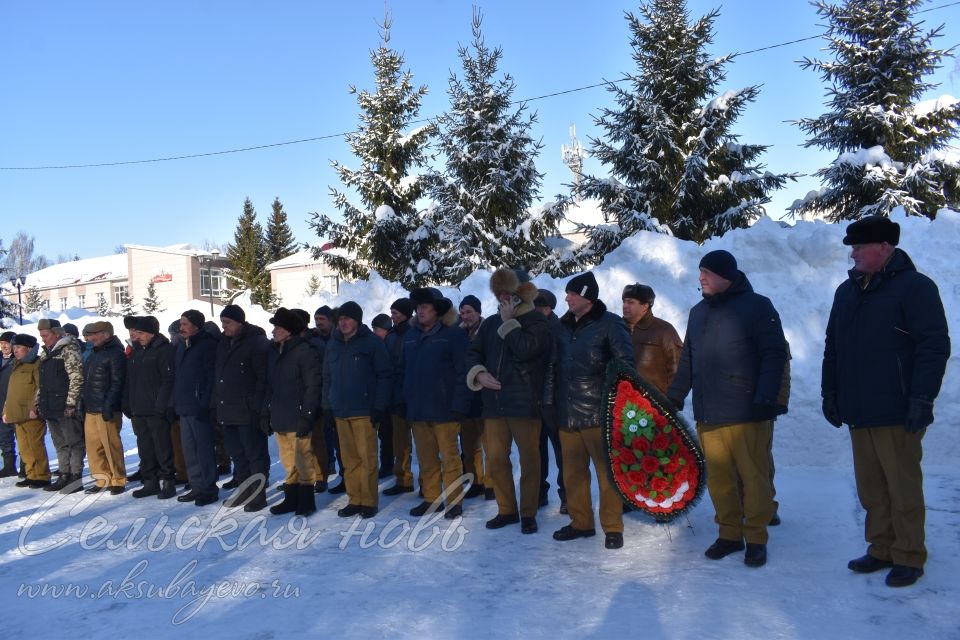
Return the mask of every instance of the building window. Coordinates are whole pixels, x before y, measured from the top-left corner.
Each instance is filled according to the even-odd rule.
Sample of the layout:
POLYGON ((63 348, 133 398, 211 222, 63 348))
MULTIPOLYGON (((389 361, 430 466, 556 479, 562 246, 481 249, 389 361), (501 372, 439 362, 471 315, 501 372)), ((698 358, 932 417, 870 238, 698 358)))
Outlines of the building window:
POLYGON ((78 307, 82 309, 86 308, 86 304, 85 300, 86 298, 85 294, 81 294, 79 295, 78 296, 78 307))
POLYGON ((201 267, 200 272, 200 296, 206 296, 221 297, 224 292, 224 275, 222 269, 218 268, 207 268, 201 267))
POLYGON ((68 298, 66 297, 61 297, 59 298, 60 304, 60 310, 64 312, 67 308, 68 302, 68 298))
POLYGON ((42 305, 43 309, 47 311, 51 310, 50 309, 50 300, 51 299, 47 298, 43 300, 42 305))
POLYGON ((96 293, 97 299, 97 305, 98 309, 101 305, 104 305, 106 301, 105 298, 105 294, 102 292, 98 292, 96 293))
POLYGON ((324 285, 325 290, 330 293, 335 295, 339 293, 339 275, 329 275, 323 277, 324 285))
POLYGON ((115 285, 113 290, 114 296, 114 306, 122 306, 124 297, 128 294, 128 287, 125 285, 115 285))

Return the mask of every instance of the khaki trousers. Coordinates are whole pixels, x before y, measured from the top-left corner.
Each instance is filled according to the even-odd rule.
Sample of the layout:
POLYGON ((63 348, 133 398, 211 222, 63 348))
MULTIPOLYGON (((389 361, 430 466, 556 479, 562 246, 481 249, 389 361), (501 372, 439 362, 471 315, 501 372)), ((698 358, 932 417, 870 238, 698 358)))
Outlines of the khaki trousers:
POLYGON ((328 469, 329 459, 324 430, 324 417, 322 411, 314 424, 311 436, 311 448, 314 460, 313 464, 315 473, 319 481, 325 482, 330 475, 333 475, 333 471, 328 469))
POLYGON ((591 494, 590 461, 593 462, 599 489, 599 514, 602 530, 606 533, 623 532, 623 502, 614 488, 612 478, 604 454, 600 427, 592 427, 574 431, 560 430, 560 437, 563 462, 563 478, 571 524, 576 529, 587 530, 595 528, 591 494))
POLYGON ((420 475, 425 501, 431 503, 437 501, 442 492, 442 486, 452 490, 447 498, 447 507, 459 504, 462 500, 463 491, 460 479, 463 473, 463 468, 458 447, 458 439, 460 427, 459 422, 413 422, 412 427, 417 456, 420 466, 420 475))
POLYGON ((773 421, 750 422, 716 426, 697 424, 697 431, 705 455, 707 488, 715 510, 715 521, 719 526, 719 537, 728 540, 745 539, 747 543, 766 544, 768 539, 767 526, 775 511, 769 463, 773 421))
POLYGON ((124 487, 126 483, 126 474, 123 447, 120 435, 120 427, 121 417, 118 411, 111 421, 104 420, 101 413, 87 413, 85 417, 85 441, 89 468, 97 486, 102 487, 124 487))
POLYGON ((49 462, 44 440, 46 432, 46 424, 40 420, 29 420, 15 425, 15 435, 20 454, 26 473, 26 478, 32 480, 49 481, 50 477, 49 462))
POLYGON ((463 458, 464 473, 473 474, 473 484, 486 486, 487 480, 487 471, 484 464, 484 450, 486 449, 484 431, 484 421, 477 418, 461 420, 461 442, 463 458))
POLYGON ((170 432, 173 448, 174 464, 176 479, 177 482, 188 482, 188 477, 185 458, 183 452, 180 423, 179 418, 172 423, 170 432))
POLYGON ((540 419, 518 418, 497 418, 484 420, 484 432, 487 444, 489 469, 498 506, 498 513, 502 515, 517 514, 517 502, 510 456, 513 441, 517 444, 521 471, 520 480, 520 517, 535 517, 538 509, 540 482, 540 461, 539 440, 541 424, 540 419))
POLYGON ((349 504, 376 508, 378 504, 378 459, 377 432, 368 416, 347 418, 335 418, 344 468, 344 480, 349 500, 349 504))
POLYGON ((285 484, 290 485, 304 484, 312 486, 316 479, 313 455, 311 448, 311 441, 310 437, 298 438, 295 432, 277 432, 276 435, 281 462, 286 472, 285 484))
POLYGON ((865 538, 869 544, 868 553, 879 560, 891 560, 895 564, 921 568, 928 557, 925 545, 925 509, 921 463, 922 455, 922 440, 924 433, 909 433, 899 426, 850 429, 857 491, 861 504, 866 511, 865 538))
POLYGON ((397 485, 407 487, 413 487, 413 479, 411 462, 412 456, 412 424, 401 416, 393 413, 392 418, 393 431, 392 435, 395 460, 393 469, 397 485))

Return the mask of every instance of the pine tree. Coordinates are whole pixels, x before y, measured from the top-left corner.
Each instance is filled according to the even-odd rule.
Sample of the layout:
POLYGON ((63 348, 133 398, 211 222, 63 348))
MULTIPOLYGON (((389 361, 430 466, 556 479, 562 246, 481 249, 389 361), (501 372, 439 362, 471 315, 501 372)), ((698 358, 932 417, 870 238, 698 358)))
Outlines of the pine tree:
POLYGON ((740 143, 730 129, 747 104, 756 99, 760 88, 752 86, 715 95, 725 76, 724 67, 734 56, 711 59, 706 50, 713 40, 713 22, 719 14, 717 9, 692 22, 684 0, 650 0, 639 7, 642 20, 627 12, 636 73, 624 75, 625 89, 611 83, 608 88, 614 95, 619 108, 603 110, 595 122, 605 133, 604 139, 591 139, 590 153, 610 169, 611 177, 582 176, 578 195, 598 199, 608 224, 585 228, 589 241, 579 250, 582 260, 595 263, 629 236, 641 230, 667 231, 682 239, 700 242, 734 228, 744 227, 763 213, 771 190, 781 187, 792 174, 770 175, 757 160, 767 146, 740 143))
POLYGON ((29 286, 24 293, 24 311, 29 313, 44 310, 46 306, 46 304, 38 288, 34 286, 29 286))
POLYGON ((921 79, 939 67, 941 59, 950 51, 932 48, 932 41, 941 36, 942 26, 923 33, 915 15, 922 0, 846 0, 838 5, 816 2, 818 14, 828 21, 827 38, 834 60, 826 61, 804 58, 802 68, 817 70, 828 85, 830 111, 816 118, 802 119, 796 123, 809 136, 805 144, 839 153, 838 157, 828 166, 816 171, 825 188, 790 206, 793 214, 824 214, 829 221, 852 220, 868 215, 887 215, 899 204, 908 215, 923 215, 933 219, 940 208, 960 205, 960 166, 942 153, 957 134, 960 123, 960 101, 941 99, 930 107, 915 102, 924 92, 935 87, 921 79))
POLYGON ((97 315, 101 317, 108 317, 112 315, 111 309, 106 296, 101 294, 98 298, 96 311, 97 315))
POLYGON ((124 291, 120 297, 120 308, 119 315, 124 317, 137 314, 133 298, 129 294, 128 292, 124 291))
POLYGON ((287 221, 287 215, 279 198, 275 198, 272 207, 272 212, 267 226, 265 240, 267 257, 266 261, 268 265, 291 255, 297 251, 297 244, 287 221))
POLYGON ((227 276, 229 285, 233 292, 248 290, 251 292, 251 302, 266 307, 269 303, 271 292, 269 275, 265 269, 266 263, 266 248, 261 225, 256 221, 256 212, 250 199, 246 198, 234 235, 234 242, 227 247, 227 256, 232 266, 227 276))
POLYGON ((416 204, 424 193, 425 183, 412 173, 425 164, 428 144, 435 127, 427 125, 408 132, 406 128, 417 119, 426 86, 413 87, 411 73, 402 71, 403 56, 388 47, 390 36, 390 20, 388 15, 381 28, 381 47, 371 52, 376 88, 373 93, 350 86, 350 92, 356 94, 361 113, 357 131, 345 136, 360 164, 360 169, 351 169, 335 161, 331 162, 344 186, 354 189, 360 197, 360 204, 354 205, 343 191, 330 188, 335 207, 342 212, 343 222, 336 222, 326 214, 314 213, 311 226, 338 251, 322 252, 319 246, 312 247, 314 256, 350 278, 366 278, 372 268, 385 278, 412 288, 428 282, 432 275, 431 248, 436 239, 436 232, 431 220, 418 211, 416 204))
POLYGON ((145 315, 153 315, 165 311, 165 309, 161 307, 162 303, 157 294, 155 285, 153 282, 149 282, 147 286, 147 294, 143 301, 142 308, 145 315))
POLYGON ((316 274, 313 274, 308 281, 306 291, 307 296, 312 296, 316 295, 321 288, 322 284, 319 278, 316 274))
POLYGON ((463 64, 463 79, 451 74, 449 81, 450 111, 438 119, 439 145, 446 158, 445 172, 431 174, 431 194, 437 206, 432 215, 438 223, 440 246, 435 253, 439 279, 457 285, 475 269, 513 268, 524 267, 539 273, 552 258, 544 239, 558 234, 557 225, 563 214, 564 206, 554 205, 530 209, 537 196, 543 173, 537 172, 534 161, 544 145, 531 137, 530 131, 536 120, 535 114, 527 115, 525 105, 515 108, 510 104, 516 83, 509 74, 496 78, 503 50, 487 48, 481 33, 482 14, 475 8, 472 21, 473 42, 471 47, 460 47, 458 54, 463 64))

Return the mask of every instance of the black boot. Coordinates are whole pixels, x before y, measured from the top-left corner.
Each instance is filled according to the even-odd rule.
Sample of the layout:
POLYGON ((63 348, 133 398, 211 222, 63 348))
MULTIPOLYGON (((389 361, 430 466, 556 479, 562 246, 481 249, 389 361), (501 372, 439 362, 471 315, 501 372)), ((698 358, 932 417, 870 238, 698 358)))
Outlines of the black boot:
POLYGON ((43 488, 44 491, 53 492, 58 492, 66 486, 72 474, 60 473, 55 480, 43 488))
POLYGON ((15 454, 11 453, 3 453, 3 466, 0 470, 0 478, 11 477, 17 475, 17 471, 15 459, 15 454))
POLYGON ((174 497, 176 494, 175 482, 171 479, 160 479, 160 489, 157 495, 158 499, 165 500, 174 497))
POLYGON ((142 487, 132 492, 133 498, 142 498, 157 495, 160 493, 160 489, 159 482, 156 480, 143 479, 142 487))
POLYGON ((285 484, 283 489, 284 497, 282 502, 270 508, 270 512, 275 515, 287 514, 295 512, 298 508, 298 489, 297 485, 285 484))
POLYGON ((305 484, 297 485, 298 498, 296 510, 296 515, 307 516, 315 512, 316 510, 315 494, 313 485, 305 484))
POLYGON ((257 512, 265 508, 267 503, 266 500, 266 493, 265 488, 262 488, 258 491, 254 492, 253 496, 248 501, 243 508, 244 511, 249 513, 253 512, 257 512))
POLYGON ((71 494, 83 491, 82 478, 81 474, 77 473, 78 474, 69 474, 66 484, 60 491, 61 494, 71 494))

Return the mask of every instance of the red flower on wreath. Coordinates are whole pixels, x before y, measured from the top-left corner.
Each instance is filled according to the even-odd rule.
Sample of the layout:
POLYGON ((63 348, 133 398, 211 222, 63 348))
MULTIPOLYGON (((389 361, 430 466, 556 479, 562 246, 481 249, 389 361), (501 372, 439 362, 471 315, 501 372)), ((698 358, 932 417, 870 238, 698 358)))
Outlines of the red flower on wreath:
POLYGON ((640 463, 643 471, 649 474, 655 473, 659 468, 660 464, 658 459, 651 456, 644 456, 640 463))
POLYGON ((629 449, 624 449, 620 451, 620 461, 625 464, 629 465, 636 464, 637 460, 635 456, 633 451, 629 449))
POLYGON ((626 473, 626 477, 628 481, 631 485, 635 485, 639 487, 643 486, 646 481, 646 475, 639 471, 630 471, 626 473))
POLYGON ((654 491, 658 492, 662 492, 669 487, 666 478, 656 477, 651 480, 651 487, 654 491))
POLYGON ((648 452, 650 448, 650 442, 643 437, 634 440, 633 445, 635 449, 644 454, 648 452))
POLYGON ((664 434, 660 433, 655 436, 653 440, 653 449, 661 451, 666 450, 669 445, 669 441, 668 437, 664 434))

